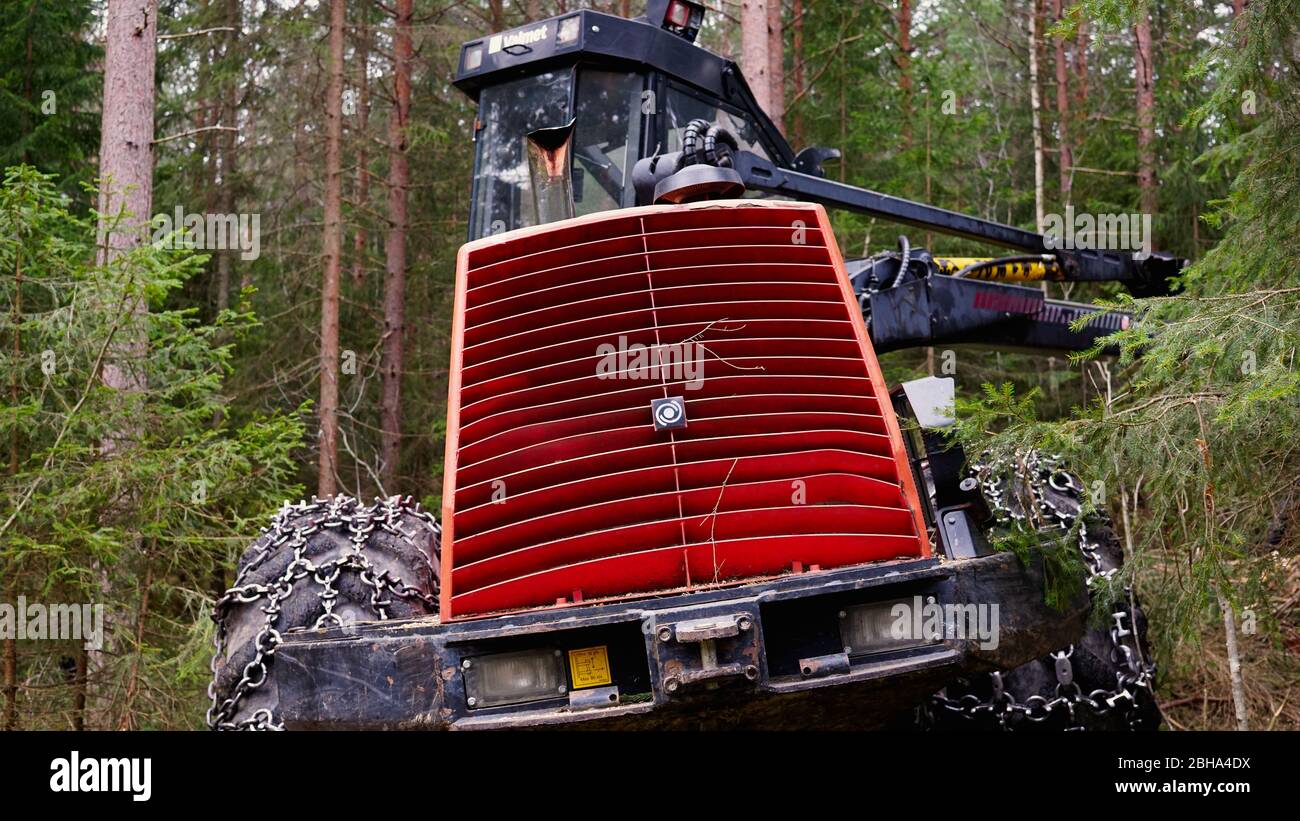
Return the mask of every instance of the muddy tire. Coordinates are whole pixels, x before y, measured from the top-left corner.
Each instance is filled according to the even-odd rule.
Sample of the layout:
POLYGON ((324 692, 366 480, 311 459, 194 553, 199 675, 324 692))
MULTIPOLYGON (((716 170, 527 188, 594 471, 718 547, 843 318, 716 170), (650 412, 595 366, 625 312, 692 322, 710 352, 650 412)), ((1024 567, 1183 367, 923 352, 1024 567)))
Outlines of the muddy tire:
POLYGON ((239 560, 236 581, 213 609, 217 635, 207 722, 213 729, 280 729, 274 655, 283 634, 291 630, 336 627, 360 622, 425 617, 438 613, 440 529, 435 519, 410 498, 393 497, 367 505, 343 496, 285 506, 239 560))

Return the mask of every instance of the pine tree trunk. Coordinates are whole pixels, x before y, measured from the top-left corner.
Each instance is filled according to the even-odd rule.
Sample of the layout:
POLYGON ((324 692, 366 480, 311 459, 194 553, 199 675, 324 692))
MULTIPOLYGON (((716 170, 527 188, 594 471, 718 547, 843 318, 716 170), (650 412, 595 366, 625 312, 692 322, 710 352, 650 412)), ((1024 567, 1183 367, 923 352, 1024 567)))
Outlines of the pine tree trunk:
POLYGON ((902 96, 902 114, 899 124, 903 149, 910 148, 912 141, 912 124, 913 84, 911 70, 911 57, 912 43, 911 39, 912 11, 911 0, 900 0, 897 16, 898 40, 898 55, 895 61, 899 71, 899 86, 902 96))
POLYGON ((78 644, 76 652, 73 685, 74 691, 72 724, 74 731, 83 731, 86 726, 86 714, 88 679, 91 660, 83 644, 78 644))
POLYGON ((320 415, 318 496, 330 496, 336 494, 338 428, 339 324, 339 306, 341 239, 341 121, 345 13, 344 0, 330 0, 329 73, 325 104, 326 112, 325 180, 323 241, 324 263, 321 304, 320 379, 320 415))
MULTIPOLYGON (((22 250, 20 246, 15 252, 15 278, 13 303, 11 312, 12 342, 12 361, 21 362, 22 346, 21 322, 23 314, 23 289, 24 279, 22 250)), ((20 433, 19 425, 11 426, 7 471, 10 476, 16 475, 19 467, 20 433)), ((9 394, 13 409, 19 406, 20 393, 18 368, 13 368, 10 374, 9 394)))
POLYGON ((744 0, 741 4, 741 65, 744 76, 760 108, 770 115, 772 111, 768 29, 769 25, 768 18, 767 0, 744 0))
POLYGON ((4 644, 3 667, 3 692, 5 703, 4 717, 2 727, 6 731, 11 731, 17 729, 17 639, 5 639, 4 644))
MULTIPOLYGON (((191 201, 196 204, 201 203, 203 210, 208 210, 212 204, 212 195, 216 188, 216 153, 209 149, 212 132, 207 129, 214 124, 218 113, 211 101, 211 79, 213 75, 211 64, 215 57, 214 38, 204 37, 198 55, 194 94, 196 101, 193 127, 196 132, 196 154, 199 159, 200 173, 193 175, 191 201)), ((210 19, 211 0, 203 0, 198 12, 202 20, 210 19)))
POLYGON ((1153 60, 1150 19, 1146 8, 1142 8, 1135 27, 1136 94, 1138 169, 1138 183, 1140 195, 1140 207, 1143 214, 1155 215, 1158 203, 1155 151, 1155 114, 1153 60))
POLYGON ((845 78, 844 48, 840 48, 836 57, 838 64, 838 102, 839 124, 839 145, 841 156, 839 163, 839 178, 841 182, 846 181, 848 160, 847 137, 847 100, 845 78))
POLYGON ((413 0, 396 0, 396 31, 394 39, 394 106, 390 113, 388 128, 389 173, 388 178, 388 219, 390 224, 385 244, 386 260, 381 406, 381 478, 388 493, 394 493, 400 464, 401 442, 401 385, 404 353, 407 202, 409 175, 407 152, 407 129, 409 122, 412 47, 411 36, 413 0))
MULTIPOLYGON (((98 262, 104 266, 142 241, 151 218, 152 190, 157 9, 156 0, 109 0, 106 11, 103 93, 99 166, 101 182, 98 262)), ((128 392, 142 391, 146 386, 141 364, 147 352, 147 342, 136 325, 121 332, 101 370, 101 379, 108 388, 128 392)), ((87 652, 85 665, 99 689, 93 699, 96 726, 110 726, 112 706, 106 670, 116 651, 112 631, 105 636, 102 648, 87 652)), ((101 450, 106 456, 130 446, 139 432, 129 429, 109 431, 101 442, 101 450)), ((110 601, 114 582, 105 566, 93 565, 104 601, 110 601)), ((82 674, 80 719, 84 722, 87 674, 82 674)), ((137 320, 148 310, 142 300, 130 306, 137 320)))
MULTIPOLYGON (((110 0, 107 8, 101 141, 99 155, 101 176, 105 182, 99 197, 99 210, 110 221, 122 210, 127 215, 114 226, 100 224, 100 263, 105 264, 121 251, 137 246, 149 221, 152 202, 156 28, 156 0, 110 0)), ((104 380, 110 387, 125 388, 133 386, 127 374, 116 366, 105 369, 104 380)))
MULTIPOLYGON (((1056 80, 1056 102, 1058 121, 1059 143, 1059 158, 1060 202, 1062 206, 1070 204, 1071 200, 1073 155, 1070 137, 1070 113, 1068 79, 1069 73, 1066 60, 1064 39, 1060 37, 1054 37, 1055 74, 1056 80)), ((1063 0, 1053 0, 1053 15, 1058 23, 1063 19, 1063 0)))
POLYGON ((365 213, 368 207, 370 180, 368 165, 368 153, 370 97, 368 78, 368 68, 370 48, 370 30, 367 17, 370 8, 369 4, 363 4, 361 11, 362 18, 359 23, 356 50, 358 100, 357 105, 357 166, 355 188, 356 210, 358 214, 358 222, 353 239, 353 254, 351 276, 353 284, 358 287, 364 284, 366 269, 366 248, 368 237, 365 213))
MULTIPOLYGON (((220 132, 220 166, 221 174, 219 211, 227 216, 236 212, 236 201, 235 166, 236 162, 236 131, 224 130, 220 132)), ((239 32, 241 27, 241 0, 226 0, 226 25, 235 30, 225 33, 225 68, 228 73, 234 71, 239 32)), ((228 128, 238 127, 238 74, 230 74, 224 81, 223 97, 219 124, 228 128)), ((217 252, 217 293, 216 304, 219 311, 229 307, 230 278, 232 259, 237 250, 232 248, 217 252)))
MULTIPOLYGON (((2 686, 5 704, 2 728, 7 731, 17 729, 17 638, 4 639, 3 666, 3 681, 2 686)), ((13 329, 12 354, 14 363, 21 361, 22 343, 21 327, 23 282, 23 266, 21 245, 15 252, 15 281, 11 325, 13 329)), ((17 475, 19 463, 19 441, 18 426, 14 425, 11 432, 9 458, 7 471, 9 476, 17 475)), ((18 408, 20 395, 17 369, 13 369, 10 380, 10 396, 12 407, 18 408)), ((4 567, 5 576, 10 579, 11 592, 8 601, 16 601, 16 596, 12 595, 18 584, 13 560, 9 560, 4 567)))
POLYGON ((785 84, 784 51, 783 10, 782 0, 767 0, 768 27, 769 106, 768 114, 779 130, 785 132, 785 84))
POLYGON ((1040 0, 1032 0, 1029 16, 1029 72, 1034 160, 1034 199, 1036 224, 1036 230, 1042 231, 1045 213, 1044 202, 1044 147, 1039 76, 1039 63, 1038 56, 1040 48, 1039 18, 1040 0))
POLYGON ((1082 118, 1085 112, 1088 99, 1087 53, 1089 44, 1088 23, 1086 18, 1080 20, 1076 36, 1074 55, 1075 80, 1075 115, 1082 118))
MULTIPOLYGON (((792 21, 793 34, 792 39, 792 59, 794 94, 798 97, 804 90, 804 24, 803 17, 804 13, 803 0, 793 0, 792 21)), ((804 118, 800 111, 796 110, 792 115, 792 124, 791 137, 796 151, 806 145, 804 118)))
MULTIPOLYGON (((36 67, 34 59, 34 37, 36 0, 31 0, 26 13, 25 57, 23 79, 23 99, 29 104, 21 109, 21 124, 20 133, 25 137, 30 133, 31 127, 29 108, 33 99, 33 73, 36 67)), ((25 164, 30 162, 30 154, 29 149, 25 147, 22 156, 22 160, 25 164)))

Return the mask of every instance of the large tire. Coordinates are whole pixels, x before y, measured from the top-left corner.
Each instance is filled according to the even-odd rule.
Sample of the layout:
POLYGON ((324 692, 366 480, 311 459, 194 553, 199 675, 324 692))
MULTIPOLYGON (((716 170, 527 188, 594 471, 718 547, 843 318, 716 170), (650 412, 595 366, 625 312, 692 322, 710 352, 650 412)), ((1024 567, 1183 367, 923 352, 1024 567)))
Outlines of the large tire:
MULTIPOLYGON (((967 730, 1002 729, 1052 731, 1069 729, 1143 731, 1157 731, 1162 719, 1153 691, 1154 665, 1148 661, 1147 618, 1129 589, 1123 589, 1117 598, 1104 594, 1123 565, 1123 550, 1106 516, 1098 514, 1085 515, 1076 535, 1088 569, 1089 587, 1095 607, 1113 602, 1100 626, 1094 618, 1076 644, 1002 673, 967 676, 956 681, 918 710, 923 725, 940 729, 967 730)), ((1034 454, 1016 472, 1016 486, 1007 486, 999 476, 982 475, 985 494, 1007 519, 1052 527, 1069 534, 1082 513, 1082 482, 1051 459, 1034 454)))
POLYGON ((435 519, 410 498, 392 497, 367 506, 349 497, 341 496, 285 506, 240 559, 235 583, 216 604, 213 615, 217 630, 207 722, 213 729, 281 729, 275 674, 275 651, 284 632, 295 629, 325 628, 365 621, 414 618, 438 614, 440 530, 435 519))

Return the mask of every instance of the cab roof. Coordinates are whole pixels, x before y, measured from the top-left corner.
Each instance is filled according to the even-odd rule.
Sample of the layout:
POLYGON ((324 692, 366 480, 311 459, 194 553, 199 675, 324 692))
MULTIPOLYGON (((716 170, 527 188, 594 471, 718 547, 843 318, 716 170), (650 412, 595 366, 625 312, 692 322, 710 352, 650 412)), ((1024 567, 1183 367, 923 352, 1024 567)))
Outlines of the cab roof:
POLYGON ((776 149, 776 163, 790 168, 796 156, 786 140, 757 103, 736 62, 720 56, 642 18, 629 19, 592 10, 579 10, 466 42, 462 45, 454 85, 476 102, 482 89, 522 77, 581 64, 628 70, 658 72, 750 114, 762 133, 765 143, 776 149))

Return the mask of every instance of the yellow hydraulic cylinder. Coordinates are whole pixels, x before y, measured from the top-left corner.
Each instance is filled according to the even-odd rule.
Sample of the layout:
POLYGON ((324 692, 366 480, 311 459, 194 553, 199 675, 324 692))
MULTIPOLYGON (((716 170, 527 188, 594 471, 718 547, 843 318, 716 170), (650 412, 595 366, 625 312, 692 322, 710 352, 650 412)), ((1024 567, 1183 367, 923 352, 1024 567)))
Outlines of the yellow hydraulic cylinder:
POLYGON ((1062 270, 1056 258, 1047 254, 1039 257, 984 258, 950 257, 937 258, 933 260, 942 274, 953 275, 965 270, 964 276, 974 279, 1016 282, 1037 282, 1045 280, 1059 281, 1062 277, 1062 270))

